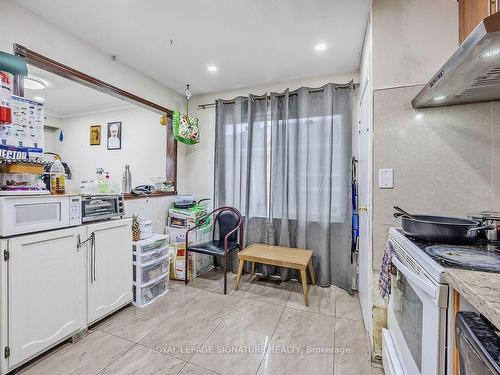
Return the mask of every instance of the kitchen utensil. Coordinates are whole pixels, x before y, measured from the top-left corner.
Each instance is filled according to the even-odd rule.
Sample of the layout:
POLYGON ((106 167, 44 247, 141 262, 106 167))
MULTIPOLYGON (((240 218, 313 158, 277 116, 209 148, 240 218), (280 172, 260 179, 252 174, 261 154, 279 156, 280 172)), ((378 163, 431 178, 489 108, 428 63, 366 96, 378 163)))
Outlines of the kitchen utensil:
POLYGON ((394 206, 393 208, 397 211, 404 215, 405 216, 411 218, 411 219, 415 219, 415 217, 402 209, 400 207, 394 206))
POLYGON ((491 228, 491 226, 481 226, 479 221, 468 219, 452 217, 425 215, 413 215, 413 219, 406 216, 399 212, 394 214, 394 217, 401 218, 403 232, 408 236, 417 239, 439 243, 468 243, 477 239, 478 231, 491 228))

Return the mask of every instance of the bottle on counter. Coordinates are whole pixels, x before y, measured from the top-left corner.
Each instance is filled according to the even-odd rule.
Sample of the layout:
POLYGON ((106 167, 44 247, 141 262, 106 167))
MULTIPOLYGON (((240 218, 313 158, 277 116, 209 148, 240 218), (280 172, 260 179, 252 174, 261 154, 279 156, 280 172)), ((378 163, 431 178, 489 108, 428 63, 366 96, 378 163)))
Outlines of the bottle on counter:
POLYGON ((56 158, 52 165, 50 169, 50 194, 65 194, 65 171, 64 167, 59 158, 56 158))
POLYGON ((125 168, 122 179, 122 192, 123 194, 127 194, 131 193, 132 187, 132 178, 129 165, 125 165, 125 168))

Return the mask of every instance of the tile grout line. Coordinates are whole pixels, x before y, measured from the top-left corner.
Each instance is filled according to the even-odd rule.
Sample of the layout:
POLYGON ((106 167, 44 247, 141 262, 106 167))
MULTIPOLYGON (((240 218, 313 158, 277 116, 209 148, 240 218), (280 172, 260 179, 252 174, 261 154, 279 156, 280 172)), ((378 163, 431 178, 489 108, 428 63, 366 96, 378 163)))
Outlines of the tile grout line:
POLYGON ((282 309, 282 311, 278 320, 274 328, 273 332, 270 337, 268 346, 267 346, 263 356, 259 363, 259 365, 256 371, 255 375, 257 375, 259 371, 261 366, 262 366, 262 362, 266 359, 267 352, 270 345, 277 329, 277 328, 279 325, 283 316, 286 306, 286 304, 285 304, 282 309))
POLYGON ((116 361, 134 348, 137 344, 135 344, 133 345, 118 356, 114 359, 112 360, 100 370, 95 374, 97 375, 101 374, 116 361))
MULTIPOLYGON (((97 375, 101 374, 104 371, 109 367, 116 361, 137 345, 146 348, 150 347, 140 343, 140 341, 150 333, 156 328, 172 317, 178 311, 188 303, 198 296, 204 289, 189 299, 172 312, 166 319, 161 321, 156 325, 147 333, 143 336, 136 342, 133 341, 126 338, 124 338, 113 333, 110 333, 100 329, 96 328, 98 330, 104 333, 129 342, 133 344, 130 348, 109 363, 96 374, 97 375)), ((179 360, 185 363, 181 370, 182 370, 187 362, 173 356, 169 356, 175 359, 179 360)))
MULTIPOLYGON (((210 333, 201 344, 202 347, 207 341, 210 337, 217 329, 227 318, 236 308, 237 304, 241 301, 241 298, 239 298, 236 304, 232 306, 224 317, 219 323, 210 333)), ((191 363, 191 361, 194 356, 195 355, 191 356, 188 362, 189 363, 191 363)), ((194 365, 198 366, 197 364, 193 363, 194 365)), ((200 366, 198 367, 202 367, 202 368, 204 367, 200 366)), ((214 370, 209 370, 212 371, 214 370)))
MULTIPOLYGON (((129 342, 133 344, 132 346, 116 358, 109 363, 103 368, 96 373, 96 375, 100 374, 113 364, 113 363, 137 346, 140 346, 146 348, 150 347, 140 343, 141 340, 150 333, 156 328, 172 317, 178 311, 191 301, 202 293, 205 289, 201 288, 200 292, 195 295, 189 299, 172 312, 165 320, 163 320, 153 327, 147 334, 140 338, 138 342, 135 342, 130 340, 108 332, 100 330, 102 332, 129 342)), ((185 366, 188 362, 176 357, 167 354, 163 354, 180 361, 185 363, 177 374, 180 373, 185 366)))

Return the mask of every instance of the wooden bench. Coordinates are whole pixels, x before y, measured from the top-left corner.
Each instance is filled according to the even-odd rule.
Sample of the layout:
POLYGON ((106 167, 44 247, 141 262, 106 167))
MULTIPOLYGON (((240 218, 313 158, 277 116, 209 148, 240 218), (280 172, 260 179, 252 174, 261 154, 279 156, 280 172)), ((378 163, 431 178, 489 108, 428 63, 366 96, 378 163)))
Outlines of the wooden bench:
POLYGON ((255 263, 258 263, 295 269, 299 270, 300 272, 304 296, 304 303, 308 307, 308 295, 306 269, 309 270, 312 285, 315 284, 314 272, 312 266, 312 256, 313 252, 311 250, 261 244, 253 244, 238 253, 239 261, 237 277, 234 289, 238 290, 240 279, 245 261, 252 262, 252 273, 254 273, 255 267, 255 263))

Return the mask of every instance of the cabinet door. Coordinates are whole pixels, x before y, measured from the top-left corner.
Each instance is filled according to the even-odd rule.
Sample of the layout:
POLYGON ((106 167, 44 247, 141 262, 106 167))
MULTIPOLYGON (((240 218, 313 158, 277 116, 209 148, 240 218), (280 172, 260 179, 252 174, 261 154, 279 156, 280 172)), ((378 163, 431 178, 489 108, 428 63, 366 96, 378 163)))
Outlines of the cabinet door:
POLYGON ((497 0, 459 0, 459 40, 461 44, 481 21, 489 15, 498 11, 497 6, 497 0))
POLYGON ((92 323, 120 307, 132 301, 132 249, 131 219, 117 220, 87 225, 87 235, 95 234, 95 242, 93 247, 89 244, 88 251, 88 324, 92 323))
POLYGON ((8 240, 8 249, 10 253, 8 264, 8 342, 11 352, 8 362, 10 368, 39 353, 53 344, 67 337, 85 326, 85 250, 77 247, 79 234, 82 238, 86 235, 83 226, 69 229, 56 230, 38 234, 22 236, 8 240))

